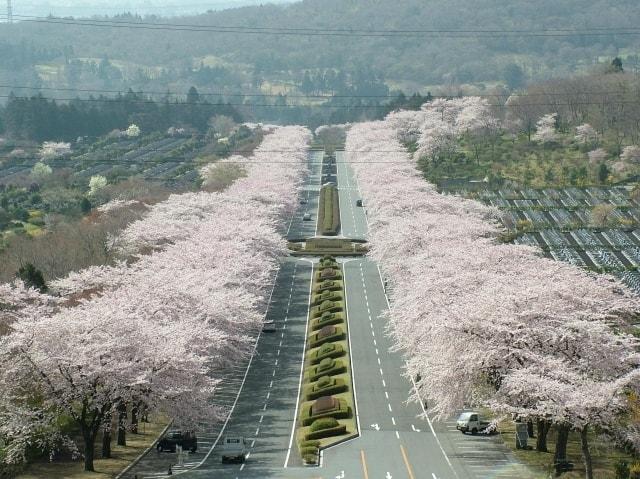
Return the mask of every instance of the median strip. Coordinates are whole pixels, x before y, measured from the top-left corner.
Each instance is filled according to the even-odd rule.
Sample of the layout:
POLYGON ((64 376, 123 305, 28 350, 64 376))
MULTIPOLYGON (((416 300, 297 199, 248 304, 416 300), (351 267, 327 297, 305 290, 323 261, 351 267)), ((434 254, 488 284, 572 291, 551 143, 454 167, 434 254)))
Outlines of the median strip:
POLYGON ((348 325, 344 297, 343 269, 332 256, 325 256, 318 264, 313 275, 311 305, 309 316, 309 331, 307 336, 305 349, 303 383, 299 400, 299 411, 296 436, 299 453, 305 465, 317 465, 319 461, 319 454, 321 450, 357 436, 358 434, 354 408, 354 399, 348 336, 348 325))

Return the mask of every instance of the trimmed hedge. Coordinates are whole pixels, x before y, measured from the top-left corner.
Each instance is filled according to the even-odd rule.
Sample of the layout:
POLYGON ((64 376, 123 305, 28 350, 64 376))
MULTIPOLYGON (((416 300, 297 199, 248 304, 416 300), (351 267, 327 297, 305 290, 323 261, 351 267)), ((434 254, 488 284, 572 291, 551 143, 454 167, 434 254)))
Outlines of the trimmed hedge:
POLYGON ((318 305, 325 301, 342 301, 343 297, 340 291, 324 291, 321 293, 314 293, 312 301, 312 306, 318 305))
POLYGON ((300 448, 309 447, 314 447, 318 448, 320 445, 321 444, 319 440, 303 440, 299 445, 300 448))
POLYGON ((306 456, 317 455, 318 451, 318 447, 308 446, 310 447, 299 447, 300 453, 304 458, 306 456))
POLYGON ((341 272, 339 268, 325 268, 317 271, 317 279, 321 281, 330 280, 341 280, 342 276, 341 272))
POLYGON ((333 186, 322 186, 320 193, 319 216, 318 221, 319 233, 324 236, 336 236, 340 228, 339 192, 337 188, 333 186))
POLYGON ((346 353, 343 347, 339 344, 330 343, 326 343, 310 355, 310 364, 315 365, 319 363, 326 358, 337 358, 345 355, 346 353))
POLYGON ((322 376, 318 381, 307 388, 305 396, 307 401, 311 401, 319 398, 325 396, 333 395, 341 393, 347 391, 348 387, 346 383, 340 378, 331 378, 332 380, 329 386, 325 387, 318 387, 316 386, 322 378, 322 376))
POLYGON ((345 364, 339 360, 328 358, 326 358, 321 361, 319 365, 311 367, 309 370, 308 378, 309 382, 315 382, 320 378, 324 376, 332 376, 344 373, 347 369, 345 364), (331 361, 330 365, 327 366, 323 365, 323 361, 331 361))
POLYGON ((309 347, 312 348, 318 347, 326 343, 338 341, 345 339, 346 335, 342 328, 336 327, 336 333, 332 335, 321 338, 318 338, 319 332, 312 334, 309 338, 309 347))
MULTIPOLYGON (((311 405, 306 406, 301 410, 302 415, 301 420, 303 426, 309 426, 317 419, 329 417, 332 417, 336 419, 348 419, 351 415, 351 409, 343 399, 339 399, 339 407, 335 409, 318 414, 314 416, 311 415, 311 405)), ((312 438, 307 437, 306 439, 319 439, 318 437, 312 438)))
POLYGON ((307 433, 305 437, 307 440, 327 438, 328 437, 339 436, 347 433, 346 425, 339 425, 335 427, 330 429, 324 429, 314 432, 307 433))
POLYGON ((343 287, 342 283, 338 280, 327 280, 323 281, 314 287, 314 293, 318 294, 327 291, 342 291, 343 287))
POLYGON ((344 324, 344 319, 341 314, 337 313, 329 313, 328 317, 325 313, 319 318, 314 319, 311 323, 311 327, 312 331, 318 330, 325 326, 329 325, 344 324))
POLYGON ((322 316, 322 314, 326 312, 333 313, 338 312, 342 312, 344 308, 344 305, 342 301, 323 301, 320 305, 316 306, 311 309, 311 314, 313 319, 316 319, 322 316))
POLYGON ((316 432, 320 430, 334 428, 340 424, 335 418, 331 417, 318 419, 313 422, 310 427, 310 432, 316 432))

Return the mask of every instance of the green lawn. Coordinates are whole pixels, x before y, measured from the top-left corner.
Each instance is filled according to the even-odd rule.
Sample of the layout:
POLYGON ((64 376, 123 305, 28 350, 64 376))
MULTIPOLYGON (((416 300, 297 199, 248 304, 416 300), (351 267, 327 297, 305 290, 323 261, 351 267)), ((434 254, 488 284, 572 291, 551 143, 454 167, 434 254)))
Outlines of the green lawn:
MULTIPOLYGON (((534 472, 539 473, 541 479, 546 478, 552 469, 555 446, 556 433, 553 429, 549 432, 548 441, 548 453, 541 453, 534 450, 519 450, 515 448, 515 427, 513 421, 505 421, 500 423, 499 428, 501 436, 507 446, 512 449, 517 459, 531 468, 534 472)), ((630 464, 634 462, 633 458, 592 433, 590 437, 590 449, 593 459, 593 467, 594 477, 598 479, 615 479, 614 467, 617 461, 624 459, 630 464)), ((567 451, 568 461, 575 463, 575 470, 564 474, 560 477, 566 479, 573 479, 584 478, 585 472, 580 446, 580 438, 578 432, 570 432, 567 451)), ((529 445, 535 446, 535 439, 529 438, 529 445)))

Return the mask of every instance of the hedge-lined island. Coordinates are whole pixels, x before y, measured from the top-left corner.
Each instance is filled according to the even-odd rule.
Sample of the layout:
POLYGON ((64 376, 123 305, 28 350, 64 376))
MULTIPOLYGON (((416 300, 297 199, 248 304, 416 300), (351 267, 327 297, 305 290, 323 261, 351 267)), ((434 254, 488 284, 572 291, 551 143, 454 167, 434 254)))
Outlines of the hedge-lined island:
POLYGON ((343 276, 341 265, 331 256, 325 256, 320 260, 314 273, 308 334, 305 353, 303 387, 301 392, 297 434, 298 449, 305 465, 318 465, 320 450, 357 436, 358 430, 355 416, 348 333, 343 276))

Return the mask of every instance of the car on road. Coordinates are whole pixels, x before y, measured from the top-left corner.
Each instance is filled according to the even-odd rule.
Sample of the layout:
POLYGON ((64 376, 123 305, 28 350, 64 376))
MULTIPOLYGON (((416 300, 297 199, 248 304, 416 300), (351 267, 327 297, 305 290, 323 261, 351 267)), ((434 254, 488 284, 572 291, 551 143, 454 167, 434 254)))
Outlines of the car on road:
POLYGON ((268 320, 263 323, 263 326, 262 331, 266 333, 276 332, 276 327, 275 322, 271 320, 268 320))
POLYGON ((311 214, 309 213, 305 213, 303 216, 303 221, 311 221, 311 214))
POLYGON ((359 198, 356 202, 356 206, 358 207, 362 207, 363 205, 363 201, 360 199, 359 198))
POLYGON ((222 444, 222 463, 233 462, 244 462, 248 451, 247 442, 245 438, 240 436, 224 436, 222 444))
POLYGON ((168 451, 171 452, 175 452, 178 445, 184 450, 188 450, 194 454, 197 450, 198 446, 195 432, 176 430, 171 430, 159 440, 156 447, 158 452, 168 451))
POLYGON ((479 433, 492 434, 496 431, 491 422, 484 420, 478 412, 463 412, 456 421, 456 429, 460 430, 464 434, 471 431, 471 434, 475 435, 479 433))
POLYGON ((303 205, 308 203, 308 200, 305 198, 301 198, 300 200, 300 204, 302 204, 303 205))

